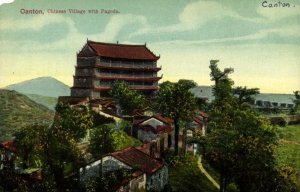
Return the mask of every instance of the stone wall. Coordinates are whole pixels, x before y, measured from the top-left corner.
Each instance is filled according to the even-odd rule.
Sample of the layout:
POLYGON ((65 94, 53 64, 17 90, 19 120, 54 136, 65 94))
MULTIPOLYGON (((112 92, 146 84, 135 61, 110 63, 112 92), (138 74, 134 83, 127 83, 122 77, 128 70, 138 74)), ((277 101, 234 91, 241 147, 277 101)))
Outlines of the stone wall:
MULTIPOLYGON (((131 169, 131 168, 115 158, 111 156, 107 156, 103 158, 102 167, 102 172, 104 173, 124 168, 127 169, 131 169)), ((97 160, 87 165, 83 168, 80 169, 80 180, 85 180, 91 177, 98 176, 99 176, 99 170, 100 160, 97 160)))
POLYGON ((146 186, 147 191, 151 191, 149 190, 156 191, 162 191, 167 183, 168 183, 168 170, 167 166, 165 166, 153 174, 149 176, 148 175, 146 186))
POLYGON ((154 133, 150 131, 146 131, 139 129, 138 132, 138 139, 139 139, 144 142, 149 142, 153 140, 156 140, 157 137, 155 133, 154 135, 154 133))

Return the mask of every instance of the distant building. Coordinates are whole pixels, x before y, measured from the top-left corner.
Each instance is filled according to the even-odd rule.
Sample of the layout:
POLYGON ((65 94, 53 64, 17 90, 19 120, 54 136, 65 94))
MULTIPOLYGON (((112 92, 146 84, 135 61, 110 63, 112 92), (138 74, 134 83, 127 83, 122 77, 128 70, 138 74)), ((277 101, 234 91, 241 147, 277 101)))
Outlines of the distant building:
POLYGON ((111 90, 112 86, 115 81, 125 81, 131 89, 142 91, 146 95, 151 95, 158 90, 158 81, 162 78, 157 76, 157 73, 162 69, 156 65, 159 58, 146 47, 146 45, 133 45, 104 43, 87 40, 87 43, 77 55, 77 64, 75 69, 75 73, 73 86, 71 89, 71 97, 88 97, 92 99, 96 99, 106 97, 108 96, 108 91, 111 90))

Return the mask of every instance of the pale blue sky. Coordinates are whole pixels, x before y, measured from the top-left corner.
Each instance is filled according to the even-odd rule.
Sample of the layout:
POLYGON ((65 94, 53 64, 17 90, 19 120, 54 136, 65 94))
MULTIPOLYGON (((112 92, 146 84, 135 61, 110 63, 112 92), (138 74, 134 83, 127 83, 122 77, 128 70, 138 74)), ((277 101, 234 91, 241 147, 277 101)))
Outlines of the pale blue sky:
POLYGON ((182 78, 195 80, 199 85, 211 85, 209 74, 209 59, 220 59, 220 68, 233 67, 235 71, 232 77, 237 85, 245 85, 249 87, 259 87, 262 92, 289 93, 300 88, 300 0, 287 0, 291 7, 267 8, 262 6, 263 0, 222 0, 218 1, 188 0, 112 0, 108 1, 82 0, 49 1, 27 0, 16 0, 15 2, 0 5, 0 87, 41 76, 52 76, 71 86, 76 62, 76 54, 85 43, 87 38, 95 41, 146 44, 155 54, 162 56, 157 65, 162 65, 163 80, 175 81, 182 78), (87 11, 91 9, 116 9, 121 13, 115 14, 69 14, 67 9, 82 9, 87 11), (44 15, 28 15, 19 13, 21 9, 40 9, 44 11, 44 15), (48 14, 47 9, 55 9, 66 10, 67 14, 48 14))

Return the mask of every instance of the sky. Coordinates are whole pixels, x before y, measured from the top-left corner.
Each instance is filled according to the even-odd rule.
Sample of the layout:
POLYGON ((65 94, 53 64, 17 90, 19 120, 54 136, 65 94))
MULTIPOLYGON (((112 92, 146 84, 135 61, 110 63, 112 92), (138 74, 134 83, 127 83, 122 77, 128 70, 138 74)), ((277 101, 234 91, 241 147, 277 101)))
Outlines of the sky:
POLYGON ((72 86, 76 62, 76 55, 85 44, 87 39, 102 42, 129 44, 146 44, 148 48, 161 58, 158 61, 158 66, 162 66, 160 73, 163 77, 162 81, 176 81, 180 79, 192 79, 200 85, 212 85, 213 83, 210 79, 209 60, 214 59, 220 60, 219 65, 221 69, 229 67, 234 68, 234 73, 230 76, 235 82, 235 86, 259 87, 262 93, 293 93, 293 91, 300 90, 300 0, 286 0, 276 7, 273 6, 280 1, 248 0, 217 0, 213 1, 195 0, 107 0, 100 1, 90 0, 66 0, 62 1, 54 0, 0 0, 0 87, 43 76, 52 76, 68 85, 72 86), (85 10, 85 13, 70 13, 69 9, 85 10), (24 14, 33 9, 41 14, 24 14), (49 9, 58 11, 66 13, 49 13, 49 9), (88 10, 96 10, 99 12, 89 13, 88 10))

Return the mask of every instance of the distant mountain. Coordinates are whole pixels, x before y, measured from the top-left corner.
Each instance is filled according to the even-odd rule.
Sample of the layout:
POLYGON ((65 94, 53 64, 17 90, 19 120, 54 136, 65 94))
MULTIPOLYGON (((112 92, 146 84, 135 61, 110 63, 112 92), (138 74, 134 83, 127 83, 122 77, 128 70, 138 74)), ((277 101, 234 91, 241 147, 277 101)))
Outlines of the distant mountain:
POLYGON ((44 96, 51 97, 65 96, 69 96, 70 94, 70 87, 61 82, 54 78, 50 77, 41 77, 37 78, 21 82, 22 83, 13 84, 3 88, 5 89, 14 90, 21 93, 26 95, 31 94, 44 96))
POLYGON ((49 110, 49 109, 42 105, 38 104, 31 100, 26 96, 15 91, 0 89, 0 139, 8 138, 17 131, 27 126, 38 122, 51 123, 54 116, 54 112, 49 110))

